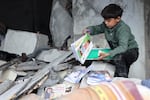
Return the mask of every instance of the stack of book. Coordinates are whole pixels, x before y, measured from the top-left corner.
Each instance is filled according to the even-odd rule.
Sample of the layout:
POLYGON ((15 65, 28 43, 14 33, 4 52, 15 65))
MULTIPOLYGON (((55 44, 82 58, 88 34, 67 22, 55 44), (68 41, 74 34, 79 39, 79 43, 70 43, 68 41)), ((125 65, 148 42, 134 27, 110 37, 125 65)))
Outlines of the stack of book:
POLYGON ((89 66, 89 67, 82 69, 74 71, 66 77, 65 76, 64 80, 69 82, 72 83, 79 83, 82 78, 93 68, 93 66, 89 66))
POLYGON ((90 72, 87 78, 87 84, 92 85, 96 85, 102 82, 110 82, 112 79, 110 75, 107 71, 96 71, 94 72, 90 72))

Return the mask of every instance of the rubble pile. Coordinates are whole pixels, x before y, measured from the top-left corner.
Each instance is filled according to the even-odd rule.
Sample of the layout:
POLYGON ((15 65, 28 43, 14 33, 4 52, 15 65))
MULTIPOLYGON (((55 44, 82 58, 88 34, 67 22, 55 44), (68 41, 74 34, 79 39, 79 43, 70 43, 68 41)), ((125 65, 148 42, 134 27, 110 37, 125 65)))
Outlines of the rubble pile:
POLYGON ((33 94, 33 93, 37 95, 41 98, 44 99, 49 98, 54 99, 60 96, 70 92, 74 89, 76 88, 85 86, 85 83, 81 82, 81 79, 85 79, 82 77, 85 77, 93 67, 90 66, 91 63, 86 65, 82 65, 76 60, 75 59, 71 51, 65 51, 54 49, 51 49, 47 50, 43 50, 38 56, 31 58, 30 59, 26 58, 26 61, 22 61, 22 56, 13 59, 7 62, 1 60, 1 71, 0 76, 1 74, 0 94, 0 98, 3 98, 4 100, 15 99, 19 99, 26 95, 33 94), (45 55, 45 60, 42 56, 44 52, 46 56, 47 54, 47 58, 45 55), (70 77, 72 78, 67 81, 68 80, 66 79, 70 77), (71 79, 74 81, 76 82, 71 82, 71 79), (53 97, 51 91, 53 90, 53 97), (78 81, 74 80, 78 79, 78 81))
MULTIPOLYGON (((28 94, 31 93, 36 90, 38 92, 35 92, 40 94, 40 90, 44 89, 45 87, 54 85, 58 83, 62 80, 58 73, 62 70, 68 69, 70 66, 70 64, 64 63, 63 62, 65 59, 71 55, 71 52, 69 51, 65 52, 65 50, 62 54, 57 56, 57 58, 54 57, 53 61, 51 62, 40 61, 35 58, 31 58, 33 59, 28 61, 22 62, 19 58, 16 60, 12 60, 7 62, 1 61, 1 82, 0 87, 2 87, 0 93, 1 91, 1 95, 0 98, 2 98, 5 100, 11 99, 13 98, 17 98, 24 94, 28 94), (57 70, 53 67, 57 67, 59 66, 61 68, 57 68, 57 70), (65 66, 64 68, 62 67, 65 66)), ((51 58, 53 58, 52 55, 51 58)), ((15 57, 14 59, 16 59, 15 57)))
POLYGON ((0 99, 6 100, 15 99, 27 100, 28 96, 31 100, 32 96, 34 99, 32 100, 39 100, 34 98, 35 97, 42 99, 55 99, 63 95, 67 94, 71 92, 75 89, 80 87, 84 87, 88 85, 86 80, 88 79, 88 83, 92 84, 96 84, 97 82, 104 81, 110 81, 114 73, 114 66, 101 62, 94 62, 88 60, 83 64, 76 60, 74 54, 73 56, 73 52, 68 49, 55 48, 53 47, 47 46, 47 37, 41 34, 37 33, 30 33, 22 31, 10 30, 9 29, 4 40, 3 48, 1 49, 0 56, 0 99), (91 75, 89 79, 88 77, 88 75, 91 75), (98 77, 100 80, 95 79, 98 77), (28 38, 28 41, 25 40, 28 38), (12 38, 10 37, 15 36, 12 38))
POLYGON ((30 36, 26 32, 10 30, 11 33, 6 35, 9 39, 5 39, 4 46, 0 53, 0 100, 56 100, 61 98, 61 97, 71 93, 78 89, 86 87, 92 85, 96 85, 102 82, 111 82, 113 78, 114 74, 115 68, 113 65, 109 64, 104 61, 101 61, 85 60, 84 64, 81 64, 77 58, 73 55, 73 51, 69 49, 62 50, 62 48, 47 47, 47 37, 44 36, 38 33, 29 33, 33 35, 34 36, 29 39, 33 41, 26 41, 26 37, 30 36), (11 34, 15 34, 15 38, 9 38, 13 35, 11 34), (24 40, 24 42, 17 42, 16 43, 16 39, 17 38, 18 40, 17 41, 20 41, 24 40), (25 44, 27 45, 23 46, 21 46, 25 44), (21 37, 18 39, 17 37, 21 37))

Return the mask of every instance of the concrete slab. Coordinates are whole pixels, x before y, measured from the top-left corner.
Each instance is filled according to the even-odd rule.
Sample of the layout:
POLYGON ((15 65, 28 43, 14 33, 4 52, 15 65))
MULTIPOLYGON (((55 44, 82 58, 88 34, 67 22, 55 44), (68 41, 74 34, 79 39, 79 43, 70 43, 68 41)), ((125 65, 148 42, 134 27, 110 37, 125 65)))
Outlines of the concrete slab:
POLYGON ((34 50, 39 48, 46 47, 47 47, 48 41, 48 36, 42 34, 38 34, 30 32, 24 31, 14 30, 8 29, 4 42, 4 48, 2 50, 6 51, 10 53, 13 53, 21 55, 23 53, 29 54, 34 52, 34 50))

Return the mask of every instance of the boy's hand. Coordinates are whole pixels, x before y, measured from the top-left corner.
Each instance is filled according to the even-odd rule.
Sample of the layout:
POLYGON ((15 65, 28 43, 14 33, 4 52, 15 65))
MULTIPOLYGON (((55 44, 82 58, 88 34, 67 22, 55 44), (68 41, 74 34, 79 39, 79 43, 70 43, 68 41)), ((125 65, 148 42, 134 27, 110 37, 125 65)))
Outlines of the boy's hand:
POLYGON ((104 60, 102 59, 106 57, 109 56, 109 53, 105 53, 101 52, 99 55, 99 59, 97 60, 104 60))
POLYGON ((83 29, 82 33, 83 35, 88 34, 90 34, 90 29, 86 28, 84 29, 83 29))

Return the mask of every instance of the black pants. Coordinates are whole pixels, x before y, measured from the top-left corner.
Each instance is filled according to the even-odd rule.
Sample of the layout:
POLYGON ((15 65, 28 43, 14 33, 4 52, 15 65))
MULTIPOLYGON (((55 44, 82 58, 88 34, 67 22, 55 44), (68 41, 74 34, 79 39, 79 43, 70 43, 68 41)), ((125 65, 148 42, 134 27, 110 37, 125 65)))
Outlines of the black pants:
POLYGON ((116 69, 114 77, 128 77, 129 69, 131 64, 136 61, 139 55, 139 53, 138 48, 132 48, 134 49, 130 49, 123 53, 119 54, 114 57, 113 58, 110 62, 112 64, 116 66, 116 69))

